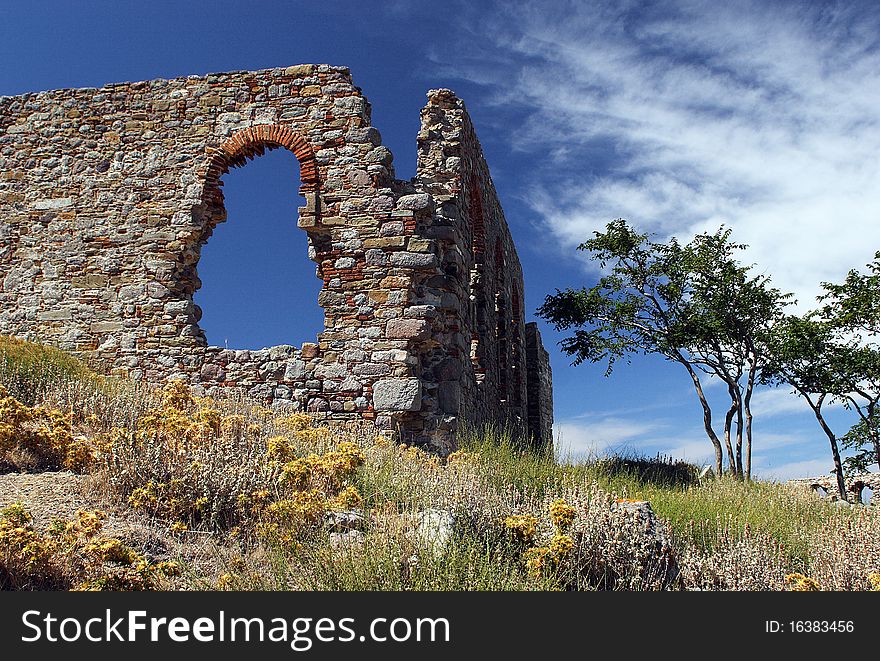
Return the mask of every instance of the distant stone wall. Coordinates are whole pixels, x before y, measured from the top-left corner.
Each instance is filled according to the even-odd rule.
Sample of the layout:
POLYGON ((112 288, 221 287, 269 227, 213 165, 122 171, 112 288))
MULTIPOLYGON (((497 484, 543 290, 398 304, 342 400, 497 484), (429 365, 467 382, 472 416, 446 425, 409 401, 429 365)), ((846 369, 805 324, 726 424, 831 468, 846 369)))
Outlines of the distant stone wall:
MULTIPOLYGON (((805 487, 821 496, 835 500, 839 498, 836 478, 834 474, 825 476, 790 480, 788 483, 805 487)), ((845 478, 845 484, 847 492, 852 494, 852 502, 861 502, 863 493, 867 487, 874 495, 880 488, 880 473, 866 473, 845 478)), ((880 501, 872 495, 870 505, 879 505, 880 501)))
POLYGON ((450 448, 460 424, 509 423, 522 425, 541 443, 549 442, 552 413, 548 362, 540 340, 527 351, 521 267, 473 127, 462 102, 448 89, 429 92, 418 138, 418 175, 409 183, 394 178, 393 157, 370 122, 370 106, 344 66, 300 65, 287 68, 109 85, 99 89, 62 90, 0 98, 0 332, 56 345, 82 354, 111 373, 153 382, 179 376, 212 392, 237 387, 256 397, 340 419, 368 418, 384 430, 399 430, 405 440, 450 448), (249 351, 208 347, 193 296, 201 284, 196 272, 201 250, 225 215, 222 174, 273 148, 286 148, 298 157, 304 205, 297 223, 308 235, 309 255, 323 284, 317 303, 324 309, 325 325, 314 343, 249 351))
POLYGON ((528 429, 534 430, 533 438, 540 442, 544 439, 552 438, 553 414, 552 375, 548 352, 544 348, 538 328, 536 323, 528 323, 526 327, 526 367, 528 376, 527 381, 528 385, 527 402, 528 429))

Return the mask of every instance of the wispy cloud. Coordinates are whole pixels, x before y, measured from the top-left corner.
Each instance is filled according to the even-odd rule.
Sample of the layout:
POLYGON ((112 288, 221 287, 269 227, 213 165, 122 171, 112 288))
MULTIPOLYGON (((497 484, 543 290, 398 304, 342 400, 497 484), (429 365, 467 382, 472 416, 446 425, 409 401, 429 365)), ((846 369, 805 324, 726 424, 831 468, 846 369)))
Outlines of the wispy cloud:
POLYGON ((771 479, 781 481, 792 479, 823 476, 828 474, 833 466, 833 462, 829 459, 813 459, 770 465, 763 462, 756 466, 756 473, 765 479, 771 479))
POLYGON ((607 451, 621 452, 633 447, 632 441, 657 429, 658 423, 609 416, 607 417, 595 417, 589 420, 575 419, 561 421, 554 425, 557 455, 561 458, 574 460, 588 458, 603 454, 607 451))
POLYGON ((758 390, 753 394, 750 407, 754 416, 760 418, 782 415, 793 414, 804 415, 808 410, 808 406, 804 399, 783 388, 777 389, 758 390))
POLYGON ((880 9, 873 4, 730 2, 615 2, 503 3, 483 33, 451 59, 455 74, 485 87, 489 102, 514 113, 519 124, 506 126, 510 150, 522 150, 536 158, 523 189, 526 200, 567 251, 614 217, 625 217, 642 229, 683 238, 723 223, 733 227, 735 239, 751 245, 746 259, 772 275, 778 287, 796 294, 803 308, 812 305, 821 280, 839 280, 848 269, 862 267, 880 246, 880 116, 880 9))

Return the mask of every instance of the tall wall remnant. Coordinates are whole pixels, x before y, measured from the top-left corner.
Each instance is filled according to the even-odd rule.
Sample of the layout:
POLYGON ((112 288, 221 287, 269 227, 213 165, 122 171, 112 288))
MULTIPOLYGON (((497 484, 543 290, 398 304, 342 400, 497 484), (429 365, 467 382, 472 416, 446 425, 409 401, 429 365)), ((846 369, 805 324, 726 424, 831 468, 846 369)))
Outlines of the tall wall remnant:
POLYGON ((395 179, 391 154, 370 122, 370 106, 344 66, 300 65, 254 72, 245 71, 0 97, 0 332, 49 343, 86 355, 109 372, 152 382, 180 376, 210 392, 226 387, 240 387, 253 396, 341 419, 368 418, 382 429, 398 429, 406 440, 450 449, 457 428, 491 422, 522 423, 538 443, 549 443, 552 408, 549 361, 534 325, 524 323, 522 270, 471 121, 461 101, 449 90, 431 90, 421 115, 417 176, 409 182, 395 179), (197 269, 201 249, 225 215, 221 177, 231 168, 276 147, 291 150, 298 158, 305 206, 299 209, 298 225, 308 234, 309 252, 323 285, 318 301, 325 314, 325 327, 314 343, 253 351, 208 347, 193 296, 200 286, 197 269))

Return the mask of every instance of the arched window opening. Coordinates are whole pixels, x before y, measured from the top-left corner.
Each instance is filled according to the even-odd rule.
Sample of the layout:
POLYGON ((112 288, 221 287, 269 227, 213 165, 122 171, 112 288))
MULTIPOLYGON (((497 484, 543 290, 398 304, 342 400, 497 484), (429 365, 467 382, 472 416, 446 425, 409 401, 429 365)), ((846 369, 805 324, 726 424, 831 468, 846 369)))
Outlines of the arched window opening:
POLYGON ((239 349, 257 349, 285 344, 299 346, 304 342, 314 342, 324 323, 323 310, 316 304, 322 283, 315 275, 315 263, 308 258, 308 235, 297 226, 298 207, 306 203, 298 193, 300 176, 298 159, 286 149, 273 149, 242 167, 233 167, 223 178, 223 195, 227 221, 216 227, 201 252, 197 268, 201 286, 193 297, 203 312, 200 324, 209 345, 239 349))

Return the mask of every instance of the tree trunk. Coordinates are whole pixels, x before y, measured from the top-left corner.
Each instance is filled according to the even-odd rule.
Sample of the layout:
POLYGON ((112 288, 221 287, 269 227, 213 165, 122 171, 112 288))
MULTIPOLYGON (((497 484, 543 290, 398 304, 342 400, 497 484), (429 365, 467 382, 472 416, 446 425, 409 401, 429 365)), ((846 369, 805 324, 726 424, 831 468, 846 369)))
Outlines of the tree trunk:
POLYGON ((725 418, 725 425, 724 436, 733 475, 738 479, 742 479, 742 409, 739 388, 739 375, 734 381, 727 381, 728 390, 731 401, 731 407, 727 412, 725 418), (732 446, 731 435, 732 423, 735 415, 737 422, 737 430, 736 453, 732 446))
POLYGON ((849 502, 847 497, 842 465, 839 452, 836 436, 828 426, 821 412, 822 404, 826 395, 822 394, 814 405, 808 394, 804 396, 812 409, 817 420, 829 440, 832 452, 838 488, 839 496, 844 502, 849 502))
POLYGON ((736 416, 737 431, 736 440, 736 452, 737 474, 737 478, 741 480, 744 478, 743 463, 743 413, 742 402, 738 396, 736 416))
POLYGON ((679 356, 679 361, 687 370, 691 378, 703 410, 703 416, 704 426, 706 433, 713 445, 715 453, 715 472, 717 477, 721 477, 723 473, 723 452, 721 443, 713 429, 712 424, 712 414, 711 409, 705 396, 700 382, 699 377, 691 366, 683 357, 679 356))
POLYGON ((734 453, 731 440, 731 433, 732 423, 736 410, 736 404, 734 401, 725 416, 724 435, 724 441, 728 456, 729 459, 730 469, 733 475, 736 476, 737 472, 734 453))
POLYGON ((745 469, 745 479, 750 482, 751 476, 752 429, 752 415, 750 407, 750 403, 754 387, 756 375, 756 360, 751 360, 744 401, 744 409, 746 425, 746 446, 745 469))
POLYGON ((875 456, 878 466, 880 469, 880 439, 878 439, 877 434, 872 434, 872 441, 874 446, 875 456))

